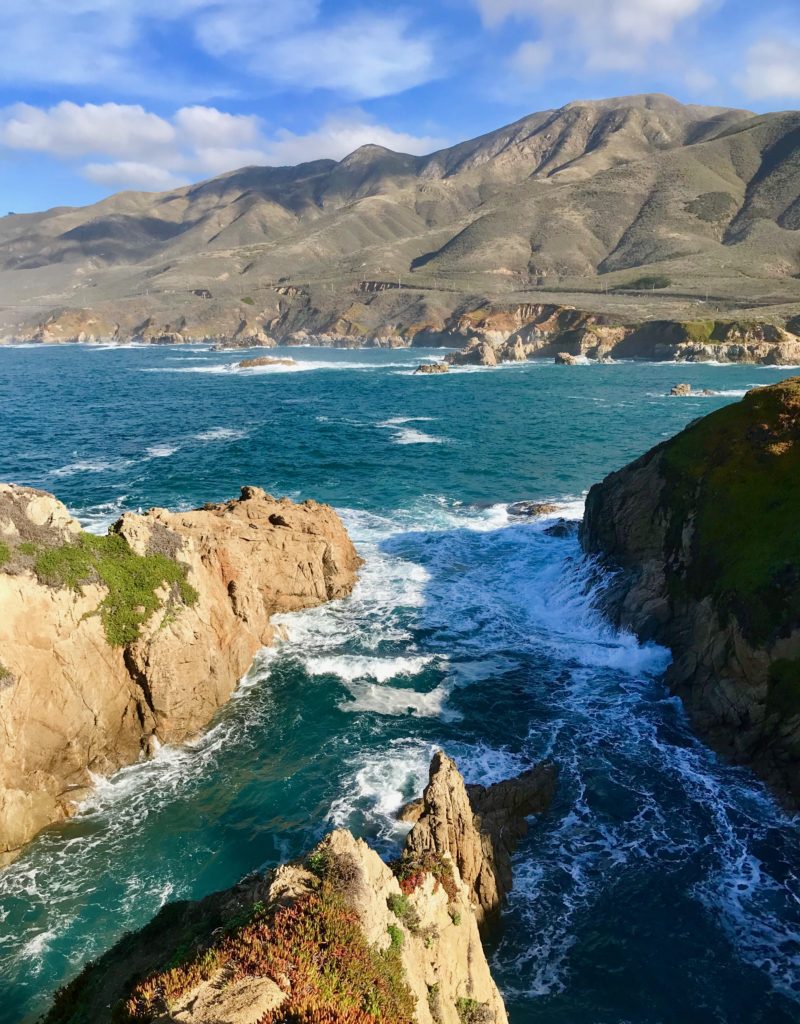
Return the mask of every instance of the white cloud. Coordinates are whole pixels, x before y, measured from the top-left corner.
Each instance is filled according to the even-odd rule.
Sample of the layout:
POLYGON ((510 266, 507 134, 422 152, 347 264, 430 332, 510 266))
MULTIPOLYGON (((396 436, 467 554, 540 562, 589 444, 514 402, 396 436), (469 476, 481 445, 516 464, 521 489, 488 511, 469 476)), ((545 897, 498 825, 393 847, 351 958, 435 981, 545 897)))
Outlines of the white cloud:
POLYGON ((511 19, 531 22, 536 26, 538 43, 556 50, 578 54, 585 68, 591 70, 630 69, 644 66, 653 47, 669 43, 680 25, 715 5, 717 0, 474 0, 485 24, 490 28, 511 19))
POLYGON ((0 110, 0 149, 31 151, 81 163, 81 172, 93 182, 113 188, 165 189, 248 165, 283 165, 323 158, 339 159, 368 142, 416 155, 443 146, 443 139, 400 132, 373 122, 358 108, 326 119, 317 129, 301 135, 282 129, 267 135, 257 116, 232 114, 207 106, 182 107, 170 118, 161 117, 137 105, 110 104, 78 104, 64 102, 43 109, 22 103, 0 110))
POLYGON ((511 67, 513 71, 527 78, 535 77, 543 73, 553 59, 553 50, 551 45, 542 40, 523 42, 513 54, 510 61, 511 67))
POLYGON ((377 97, 400 91, 435 77, 436 65, 430 40, 412 33, 406 19, 378 10, 332 20, 322 19, 319 0, 77 0, 4 0, 0 6, 0 37, 4 42, 0 79, 18 86, 27 82, 68 85, 106 85, 122 92, 150 95, 174 95, 179 87, 182 99, 224 94, 256 80, 302 88, 334 89, 356 98, 377 97), (207 63, 198 73, 197 57, 207 63))
POLYGON ((79 155, 101 151, 110 155, 140 155, 174 143, 175 129, 167 121, 137 105, 124 105, 113 103, 80 105, 65 101, 45 110, 28 104, 20 103, 0 112, 0 143, 10 148, 50 153, 58 156, 79 155))
POLYGON ((312 28, 274 40, 266 50, 254 52, 250 45, 244 48, 252 70, 263 71, 276 83, 303 89, 325 88, 342 92, 356 99, 373 98, 399 92, 437 77, 433 45, 428 38, 412 35, 406 19, 365 13, 330 26, 312 28))
POLYGON ((751 46, 747 52, 744 72, 740 79, 740 83, 745 93, 750 97, 756 99, 800 99, 800 42, 796 41, 772 39, 762 39, 751 46))

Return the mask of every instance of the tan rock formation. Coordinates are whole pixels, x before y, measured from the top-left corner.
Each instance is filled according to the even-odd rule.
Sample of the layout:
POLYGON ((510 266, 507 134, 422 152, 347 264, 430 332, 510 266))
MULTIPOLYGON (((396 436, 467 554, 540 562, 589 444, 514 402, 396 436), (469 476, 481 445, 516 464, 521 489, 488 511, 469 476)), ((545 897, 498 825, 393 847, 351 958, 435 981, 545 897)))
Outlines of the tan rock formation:
POLYGON ((562 365, 570 365, 568 366, 576 365, 578 361, 576 357, 566 352, 558 352, 554 359, 555 364, 562 365))
POLYGON ((235 365, 242 369, 255 368, 265 366, 283 365, 284 366, 293 366, 297 365, 296 359, 288 358, 280 358, 265 356, 260 356, 242 360, 235 365))
POLYGON ((553 768, 545 766, 488 789, 471 786, 471 797, 481 807, 480 816, 472 815, 463 781, 452 761, 439 754, 432 765, 423 818, 409 838, 403 857, 391 869, 363 842, 344 830, 331 833, 304 861, 282 866, 267 875, 253 874, 231 890, 163 910, 147 928, 127 938, 88 969, 57 998, 45 1024, 103 1024, 111 1020, 156 1018, 161 1024, 253 1024, 272 1021, 271 1011, 279 1009, 291 1020, 302 1006, 319 1015, 301 1019, 356 1020, 352 1007, 371 1007, 363 1020, 389 1020, 396 1024, 463 1024, 466 1019, 484 1024, 508 1024, 503 1000, 491 976, 479 933, 482 905, 476 903, 474 886, 460 869, 471 870, 484 839, 488 857, 499 842, 508 847, 500 833, 510 827, 518 835, 525 814, 542 809, 552 790, 553 768), (446 848, 424 849, 433 859, 410 878, 403 870, 419 856, 418 840, 431 818, 446 808, 453 812, 446 848), (351 954, 359 964, 355 977, 346 970, 351 954), (182 949, 176 970, 165 970, 177 950, 182 949))
POLYGON ((113 550, 149 558, 175 580, 185 574, 186 585, 159 583, 151 595, 153 609, 109 607, 110 589, 92 567, 74 586, 48 584, 46 555, 66 545, 76 553, 92 545, 61 503, 46 493, 0 484, 0 537, 8 555, 0 569, 0 712, 4 741, 0 750, 0 860, 9 860, 40 828, 69 816, 91 782, 91 774, 106 774, 164 743, 178 743, 200 730, 229 697, 258 649, 275 638, 270 619, 274 613, 310 607, 349 593, 360 561, 336 513, 328 506, 274 499, 257 488, 244 488, 240 499, 181 514, 155 508, 143 515, 125 514, 111 530, 126 543, 113 550), (118 635, 108 634, 111 620, 118 635))
POLYGON ((450 353, 445 357, 451 365, 458 366, 465 365, 496 366, 498 362, 496 351, 492 344, 487 341, 476 340, 470 343, 467 347, 454 353, 450 353))
POLYGON ((550 762, 539 765, 515 778, 489 787, 477 786, 466 787, 455 763, 439 751, 431 763, 429 782, 423 795, 421 808, 407 809, 405 814, 418 817, 407 839, 406 851, 423 859, 426 854, 447 855, 452 858, 467 889, 480 925, 496 914, 512 884, 511 855, 519 840, 527 833, 526 816, 544 811, 552 799, 556 778, 556 769, 550 762))

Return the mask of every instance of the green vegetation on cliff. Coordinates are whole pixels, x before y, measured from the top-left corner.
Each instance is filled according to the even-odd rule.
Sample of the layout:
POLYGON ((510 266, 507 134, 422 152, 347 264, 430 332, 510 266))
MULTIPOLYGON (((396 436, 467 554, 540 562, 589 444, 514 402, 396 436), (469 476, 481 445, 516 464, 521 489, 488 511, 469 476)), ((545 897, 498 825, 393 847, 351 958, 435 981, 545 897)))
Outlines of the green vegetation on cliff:
POLYGON ((663 447, 662 465, 666 483, 664 496, 670 511, 670 546, 677 552, 686 529, 691 531, 691 559, 685 568, 672 564, 670 573, 673 586, 686 586, 694 597, 713 596, 722 613, 734 613, 747 639, 759 646, 785 634, 800 621, 800 531, 796 520, 800 502, 800 376, 773 386, 752 390, 742 401, 719 410, 692 425, 663 447))
POLYGON ((137 555, 122 537, 113 533, 103 536, 81 533, 76 542, 52 548, 36 548, 32 553, 34 571, 40 580, 49 585, 80 590, 85 584, 100 583, 109 591, 98 607, 108 642, 114 646, 123 646, 138 640, 141 627, 162 604, 156 592, 165 585, 172 591, 172 599, 191 606, 197 599, 197 593, 186 580, 186 566, 162 554, 137 555))

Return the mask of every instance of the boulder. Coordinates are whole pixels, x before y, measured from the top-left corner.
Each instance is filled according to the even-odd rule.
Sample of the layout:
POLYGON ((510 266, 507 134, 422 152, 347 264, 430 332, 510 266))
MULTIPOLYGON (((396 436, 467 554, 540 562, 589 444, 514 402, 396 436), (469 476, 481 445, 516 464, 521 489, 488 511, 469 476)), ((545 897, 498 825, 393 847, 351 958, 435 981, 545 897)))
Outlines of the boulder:
POLYGON ((692 386, 688 383, 678 383, 672 387, 669 393, 670 396, 681 397, 686 397, 692 395, 692 386))
POLYGON ((551 515, 558 511, 559 506, 555 504, 546 502, 520 501, 511 504, 507 506, 507 510, 508 514, 516 517, 535 517, 551 515))

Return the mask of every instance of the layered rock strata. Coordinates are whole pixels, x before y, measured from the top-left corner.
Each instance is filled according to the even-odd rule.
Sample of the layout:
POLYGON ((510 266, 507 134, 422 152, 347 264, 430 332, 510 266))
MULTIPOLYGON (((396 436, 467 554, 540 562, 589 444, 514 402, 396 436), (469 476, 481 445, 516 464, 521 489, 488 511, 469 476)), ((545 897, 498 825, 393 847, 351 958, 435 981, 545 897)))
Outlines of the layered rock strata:
POLYGON ((244 488, 240 499, 178 514, 155 508, 143 515, 126 513, 104 538, 88 535, 53 496, 27 488, 0 484, 0 722, 4 731, 0 755, 0 861, 9 861, 40 828, 69 816, 91 785, 92 775, 105 775, 167 743, 180 743, 206 725, 229 697, 259 648, 274 641, 271 615, 314 606, 346 595, 354 585, 359 559, 336 513, 328 506, 274 499, 258 488, 244 488))

